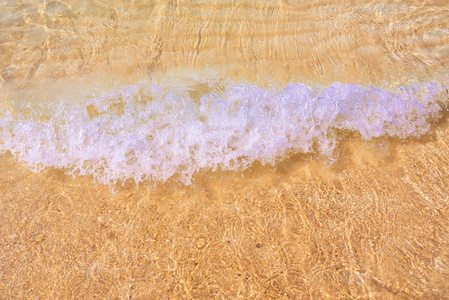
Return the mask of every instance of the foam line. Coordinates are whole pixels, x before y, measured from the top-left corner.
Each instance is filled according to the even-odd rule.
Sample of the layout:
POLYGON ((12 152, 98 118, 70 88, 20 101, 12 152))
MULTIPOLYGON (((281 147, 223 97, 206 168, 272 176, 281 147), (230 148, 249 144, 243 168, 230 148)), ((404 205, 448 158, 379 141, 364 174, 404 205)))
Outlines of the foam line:
POLYGON ((185 93, 169 92, 153 84, 145 84, 130 86, 99 98, 89 100, 73 105, 61 105, 49 119, 42 121, 32 118, 13 114, 5 108, 0 113, 0 150, 11 152, 36 170, 46 166, 66 169, 70 173, 80 175, 93 175, 98 182, 108 184, 133 179, 137 182, 144 180, 165 181, 173 176, 178 176, 186 184, 190 183, 193 175, 202 169, 242 170, 258 160, 263 164, 272 164, 292 153, 306 153, 315 152, 331 158, 337 143, 337 131, 357 132, 366 139, 383 136, 392 136, 403 138, 425 134, 430 130, 430 121, 438 116, 441 109, 438 99, 441 93, 446 93, 443 84, 430 82, 422 85, 412 85, 391 90, 348 84, 334 83, 327 88, 319 87, 314 88, 301 84, 291 84, 279 91, 273 92, 251 85, 238 85, 227 88, 222 94, 209 93, 196 100, 185 93))

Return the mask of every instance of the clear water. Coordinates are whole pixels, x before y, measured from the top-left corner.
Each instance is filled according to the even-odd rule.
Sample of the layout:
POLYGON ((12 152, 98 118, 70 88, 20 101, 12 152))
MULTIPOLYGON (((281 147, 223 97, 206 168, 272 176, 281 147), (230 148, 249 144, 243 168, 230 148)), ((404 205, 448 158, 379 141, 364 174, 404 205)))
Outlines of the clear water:
POLYGON ((335 148, 349 132, 370 139, 380 137, 419 137, 428 132, 447 104, 448 8, 443 2, 422 3, 413 1, 386 3, 369 1, 340 4, 313 2, 216 1, 212 2, 118 1, 4 1, 1 5, 1 30, 2 106, 0 112, 0 150, 9 151, 36 171, 53 166, 73 175, 92 175, 100 184, 119 183, 127 180, 163 182, 173 177, 189 185, 198 172, 221 170, 241 171, 257 162, 273 165, 293 154, 311 153, 333 162, 335 148))
POLYGON ((236 299, 449 299, 449 125, 447 119, 449 52, 449 2, 445 0, 344 0, 213 1, 177 0, 0 0, 0 298, 41 299, 236 299))

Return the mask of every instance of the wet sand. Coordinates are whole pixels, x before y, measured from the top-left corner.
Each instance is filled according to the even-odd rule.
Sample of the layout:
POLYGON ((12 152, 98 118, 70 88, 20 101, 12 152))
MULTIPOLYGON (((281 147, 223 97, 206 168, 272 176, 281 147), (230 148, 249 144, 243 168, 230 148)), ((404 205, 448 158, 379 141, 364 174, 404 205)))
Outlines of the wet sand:
MULTIPOLYGON (((37 174, 30 171, 9 153, 3 153, 0 159, 0 293, 3 298, 62 298, 177 299, 181 298, 318 299, 443 299, 449 297, 449 130, 446 113, 433 123, 433 132, 419 139, 402 140, 383 138, 367 141, 358 136, 345 136, 337 151, 337 161, 332 165, 325 159, 311 155, 296 155, 271 167, 256 165, 243 172, 203 172, 187 187, 174 181, 137 187, 130 183, 114 194, 108 186, 95 184, 90 177, 72 178, 60 170, 47 169, 37 174)), ((379 2, 363 5, 329 5, 328 0, 301 5, 288 1, 263 5, 259 2, 241 1, 232 4, 177 1, 176 5, 162 2, 76 1, 38 3, 34 1, 3 1, 0 6, 2 14, 0 56, 2 106, 15 106, 13 102, 34 104, 66 97, 74 100, 101 94, 141 79, 166 80, 167 72, 180 72, 186 68, 202 71, 206 68, 219 72, 219 77, 261 85, 281 85, 297 81, 327 84, 335 81, 392 86, 438 78, 448 68, 448 8, 444 1, 411 1, 395 5, 379 2)))

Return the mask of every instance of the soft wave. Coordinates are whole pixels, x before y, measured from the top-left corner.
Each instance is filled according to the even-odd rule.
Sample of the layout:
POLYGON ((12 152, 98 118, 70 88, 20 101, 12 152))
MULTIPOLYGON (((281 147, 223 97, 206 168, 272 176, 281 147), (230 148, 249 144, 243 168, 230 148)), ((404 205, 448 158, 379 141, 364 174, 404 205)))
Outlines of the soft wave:
POLYGON ((306 153, 315 152, 331 158, 338 140, 338 132, 345 131, 359 132, 365 139, 382 136, 417 137, 429 131, 431 119, 438 117, 441 107, 438 96, 447 92, 443 84, 432 82, 420 85, 412 85, 391 90, 347 84, 334 83, 326 88, 318 87, 314 88, 301 84, 291 84, 276 93, 253 85, 240 85, 229 87, 221 93, 209 93, 197 99, 186 93, 172 93, 152 84, 130 86, 105 96, 73 105, 61 105, 53 115, 43 120, 17 115, 6 109, 0 112, 0 148, 3 152, 8 150, 36 170, 46 167, 62 168, 75 175, 92 175, 101 183, 110 184, 133 179, 137 183, 144 180, 163 181, 177 175, 185 184, 189 184, 195 173, 202 169, 242 170, 258 160, 263 164, 271 164, 293 153, 306 153))

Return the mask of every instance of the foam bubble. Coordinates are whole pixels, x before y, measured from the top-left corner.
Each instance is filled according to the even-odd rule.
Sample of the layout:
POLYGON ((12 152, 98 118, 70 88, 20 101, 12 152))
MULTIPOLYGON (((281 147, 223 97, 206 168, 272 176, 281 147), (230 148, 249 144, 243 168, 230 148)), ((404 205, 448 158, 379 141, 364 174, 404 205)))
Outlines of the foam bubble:
POLYGON ((46 166, 60 168, 77 175, 93 175, 99 182, 107 184, 125 181, 130 178, 137 182, 144 180, 163 181, 177 175, 185 184, 189 184, 195 173, 202 169, 242 170, 258 160, 263 164, 272 164, 290 154, 315 152, 331 158, 336 147, 338 131, 357 132, 366 139, 383 136, 418 137, 430 130, 430 120, 437 117, 441 109, 437 96, 446 90, 443 84, 432 83, 413 85, 392 90, 348 84, 334 83, 328 87, 311 87, 301 84, 291 84, 277 92, 250 85, 237 85, 229 87, 221 93, 209 93, 197 99, 189 95, 187 90, 176 93, 153 84, 144 84, 129 86, 110 94, 76 104, 66 104, 58 107, 50 118, 43 120, 22 115, 15 115, 4 108, 0 113, 0 150, 10 151, 37 171, 46 166))

